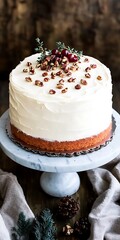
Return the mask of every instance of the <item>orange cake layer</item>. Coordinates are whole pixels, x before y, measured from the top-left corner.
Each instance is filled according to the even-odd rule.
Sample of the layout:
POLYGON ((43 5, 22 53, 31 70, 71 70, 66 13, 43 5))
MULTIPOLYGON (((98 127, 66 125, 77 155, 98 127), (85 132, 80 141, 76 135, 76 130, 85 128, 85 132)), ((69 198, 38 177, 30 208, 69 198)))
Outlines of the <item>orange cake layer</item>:
POLYGON ((62 142, 54 141, 53 142, 44 140, 39 138, 35 138, 27 135, 20 131, 15 127, 12 124, 11 126, 11 130, 13 135, 16 139, 16 140, 20 142, 25 146, 30 147, 33 149, 39 149, 40 151, 53 152, 58 153, 62 153, 66 152, 69 153, 74 152, 87 150, 101 145, 111 137, 111 133, 112 125, 111 123, 110 126, 105 130, 99 134, 95 136, 84 139, 82 139, 74 141, 66 141, 62 142))

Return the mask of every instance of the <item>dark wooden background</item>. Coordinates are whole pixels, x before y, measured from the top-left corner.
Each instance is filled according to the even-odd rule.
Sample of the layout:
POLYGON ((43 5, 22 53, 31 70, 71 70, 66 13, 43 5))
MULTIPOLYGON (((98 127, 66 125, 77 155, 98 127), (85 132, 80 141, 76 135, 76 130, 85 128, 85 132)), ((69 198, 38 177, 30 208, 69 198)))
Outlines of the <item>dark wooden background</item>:
MULTIPOLYGON (((67 45, 83 51, 87 55, 91 55, 99 59, 111 69, 113 80, 113 108, 120 113, 120 31, 120 0, 69 0, 56 0, 52 1, 46 0, 0 0, 0 116, 9 108, 8 93, 8 76, 13 67, 25 57, 34 52, 35 44, 35 38, 40 37, 44 42, 46 47, 51 48, 55 47, 55 41, 63 41, 67 45)), ((35 214, 47 207, 49 207, 53 212, 59 199, 48 196, 40 189, 39 180, 41 173, 32 169, 28 169, 14 162, 5 155, 0 148, 0 168, 6 171, 14 173, 17 177, 19 182, 23 189, 27 201, 30 207, 35 214)), ((74 240, 74 236, 66 237, 61 234, 62 228, 67 222, 73 225, 74 221, 81 216, 85 216, 90 211, 89 204, 89 200, 93 193, 92 188, 85 172, 80 173, 81 182, 81 186, 78 192, 73 197, 80 202, 80 211, 77 216, 70 221, 62 222, 56 220, 59 231, 58 240, 65 240, 69 239, 74 240)))
POLYGON ((120 76, 120 72, 119 68, 120 64, 120 0, 88 0, 90 1, 82 0, 55 0, 51 1, 47 0, 0 0, 0 72, 8 72, 26 56, 34 52, 35 44, 35 38, 40 37, 44 42, 46 47, 53 48, 56 41, 63 41, 65 44, 80 50, 83 50, 84 54, 91 55, 98 58, 103 62, 111 69, 114 79, 118 79, 120 76))

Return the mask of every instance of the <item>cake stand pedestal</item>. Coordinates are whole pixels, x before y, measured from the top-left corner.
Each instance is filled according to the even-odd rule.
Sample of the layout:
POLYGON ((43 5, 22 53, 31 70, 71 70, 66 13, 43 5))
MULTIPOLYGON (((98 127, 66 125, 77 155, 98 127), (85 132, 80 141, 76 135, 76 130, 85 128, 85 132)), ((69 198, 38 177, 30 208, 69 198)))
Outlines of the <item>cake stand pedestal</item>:
POLYGON ((8 111, 5 112, 0 119, 0 146, 7 156, 17 163, 29 168, 41 171, 44 171, 41 176, 40 180, 40 184, 43 190, 48 194, 56 197, 60 197, 69 196, 75 193, 79 189, 80 185, 80 179, 77 173, 83 171, 92 169, 103 165, 109 162, 115 158, 119 154, 120 150, 120 145, 119 147, 120 139, 120 115, 113 109, 113 116, 115 120, 116 124, 115 130, 114 132, 112 141, 106 146, 94 152, 83 155, 70 157, 54 157, 42 156, 42 155, 26 151, 11 141, 6 132, 6 124, 8 120, 8 111))

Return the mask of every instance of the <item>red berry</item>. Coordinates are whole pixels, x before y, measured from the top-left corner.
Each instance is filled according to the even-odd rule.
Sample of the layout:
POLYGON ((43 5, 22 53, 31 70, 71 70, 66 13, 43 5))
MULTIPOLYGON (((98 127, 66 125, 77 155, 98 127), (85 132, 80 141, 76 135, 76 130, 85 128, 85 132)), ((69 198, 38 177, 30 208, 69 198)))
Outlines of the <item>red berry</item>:
POLYGON ((52 51, 52 55, 57 55, 58 51, 58 49, 53 49, 52 51))
POLYGON ((61 57, 61 52, 58 51, 57 53, 57 57, 61 57))
POLYGON ((63 56, 67 56, 69 53, 67 49, 63 49, 61 53, 62 55, 63 56))
POLYGON ((78 57, 75 55, 74 54, 73 61, 73 62, 77 62, 78 61, 78 57))
POLYGON ((67 55, 69 62, 74 62, 78 61, 78 60, 77 56, 70 53, 69 55, 68 53, 68 57, 67 55))
POLYGON ((69 60, 71 59, 72 55, 70 52, 67 56, 69 60))

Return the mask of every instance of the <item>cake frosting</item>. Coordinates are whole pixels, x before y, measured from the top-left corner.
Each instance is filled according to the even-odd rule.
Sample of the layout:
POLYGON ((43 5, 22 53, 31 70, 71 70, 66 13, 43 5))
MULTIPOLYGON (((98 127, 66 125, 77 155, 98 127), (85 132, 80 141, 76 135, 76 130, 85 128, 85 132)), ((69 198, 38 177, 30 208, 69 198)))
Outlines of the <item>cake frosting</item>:
POLYGON ((89 56, 82 55, 78 61, 72 62, 67 61, 65 56, 62 65, 54 66, 48 70, 42 70, 38 61, 40 53, 37 53, 26 58, 10 73, 9 94, 10 95, 9 102, 9 113, 11 125, 21 132, 36 139, 42 139, 51 142, 57 141, 58 142, 66 142, 89 138, 97 135, 103 132, 111 125, 112 111, 112 80, 110 70, 98 60, 89 56), (67 62, 67 67, 68 71, 61 67, 64 65, 65 59, 67 62))

